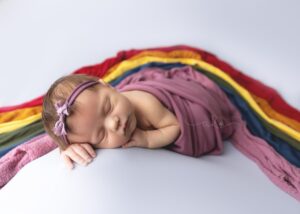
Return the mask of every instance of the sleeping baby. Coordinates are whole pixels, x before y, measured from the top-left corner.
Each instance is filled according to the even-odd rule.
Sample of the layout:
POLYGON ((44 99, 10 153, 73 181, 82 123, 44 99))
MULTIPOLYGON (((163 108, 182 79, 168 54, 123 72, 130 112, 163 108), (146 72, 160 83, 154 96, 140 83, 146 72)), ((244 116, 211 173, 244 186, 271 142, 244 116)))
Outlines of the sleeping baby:
POLYGON ((116 79, 118 83, 114 88, 96 77, 81 74, 65 76, 59 79, 52 85, 44 97, 42 117, 45 130, 59 147, 63 158, 68 167, 72 168, 75 163, 86 165, 95 157, 95 148, 125 148, 134 146, 153 149, 158 148, 166 149, 180 154, 198 158, 203 155, 219 155, 224 152, 224 140, 229 140, 238 149, 256 162, 273 181, 291 192, 296 192, 297 182, 297 176, 292 168, 286 165, 276 151, 265 142, 263 138, 257 137, 248 130, 248 126, 260 131, 259 123, 246 122, 240 113, 244 111, 247 116, 252 113, 246 110, 247 105, 243 104, 240 112, 234 104, 237 100, 229 92, 229 97, 214 81, 191 66, 181 65, 166 67, 142 67, 128 72, 129 75, 118 75, 116 79))
POLYGON ((42 118, 44 127, 49 136, 56 142, 60 150, 60 154, 68 168, 72 169, 75 163, 85 165, 89 164, 96 156, 94 149, 100 149, 105 148, 110 149, 115 148, 142 147, 151 149, 164 147, 176 140, 180 134, 180 125, 175 115, 170 111, 152 94, 142 90, 133 90, 120 92, 110 85, 99 78, 83 74, 72 74, 60 78, 53 83, 44 97, 43 104, 42 118))

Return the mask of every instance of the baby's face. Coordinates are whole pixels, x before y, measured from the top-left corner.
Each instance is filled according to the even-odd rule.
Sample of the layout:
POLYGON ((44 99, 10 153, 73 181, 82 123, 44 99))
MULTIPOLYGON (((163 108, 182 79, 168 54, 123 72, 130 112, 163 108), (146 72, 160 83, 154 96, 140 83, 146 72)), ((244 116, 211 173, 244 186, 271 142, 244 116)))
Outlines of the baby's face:
POLYGON ((123 94, 112 87, 100 85, 97 85, 97 92, 92 92, 85 89, 74 101, 80 104, 79 111, 67 117, 67 125, 70 129, 67 136, 70 143, 90 143, 96 148, 116 148, 121 146, 129 140, 136 127, 137 122, 134 107, 128 98, 123 94), (128 120, 126 129, 124 129, 127 120, 128 120))

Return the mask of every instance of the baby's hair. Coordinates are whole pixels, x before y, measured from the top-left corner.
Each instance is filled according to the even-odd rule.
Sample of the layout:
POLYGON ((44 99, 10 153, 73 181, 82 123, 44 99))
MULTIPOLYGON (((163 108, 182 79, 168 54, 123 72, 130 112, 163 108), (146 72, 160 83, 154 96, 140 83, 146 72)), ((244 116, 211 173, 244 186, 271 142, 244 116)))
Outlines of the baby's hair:
MULTIPOLYGON (((65 102, 66 100, 71 94, 75 87, 82 83, 86 81, 91 80, 99 81, 99 78, 97 77, 84 74, 72 74, 70 75, 63 76, 58 79, 52 84, 43 98, 42 116, 42 120, 44 128, 47 134, 51 137, 61 150, 65 150, 68 146, 61 137, 57 136, 52 130, 58 118, 57 112, 54 103, 60 101, 65 102)), ((75 101, 69 109, 69 116, 76 112, 78 108, 78 104, 75 99, 75 101)), ((92 86, 85 89, 93 92, 97 92, 97 85, 92 86)), ((69 130, 67 126, 67 118, 66 120, 66 131, 68 132, 69 130)))

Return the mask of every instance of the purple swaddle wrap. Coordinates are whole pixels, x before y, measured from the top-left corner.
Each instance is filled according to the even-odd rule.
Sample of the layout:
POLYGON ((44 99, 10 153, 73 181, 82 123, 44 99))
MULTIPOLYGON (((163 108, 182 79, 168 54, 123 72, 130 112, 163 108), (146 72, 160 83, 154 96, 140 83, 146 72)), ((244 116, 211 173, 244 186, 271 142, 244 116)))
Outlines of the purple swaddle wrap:
POLYGON ((135 74, 130 75, 121 81, 115 88, 119 91, 142 90, 152 94, 161 101, 168 110, 174 113, 180 122, 181 130, 181 134, 175 141, 163 148, 185 155, 196 157, 206 154, 215 155, 220 155, 223 151, 223 141, 228 139, 238 150, 257 163, 266 175, 279 187, 300 201, 300 169, 294 166, 287 161, 279 154, 266 142, 262 139, 252 135, 246 127, 246 123, 242 119, 241 115, 237 108, 233 105, 224 92, 212 81, 204 75, 196 71, 191 66, 187 66, 180 68, 175 68, 168 70, 164 70, 160 68, 146 68, 135 74))
POLYGON ((158 68, 146 69, 123 80, 117 87, 118 91, 139 90, 149 92, 159 99, 169 111, 173 112, 179 120, 181 128, 181 133, 175 142, 167 146, 167 149, 186 155, 198 157, 204 154, 213 154, 218 155, 222 153, 223 149, 223 140, 227 139, 233 134, 233 130, 232 114, 234 107, 226 97, 218 86, 204 76, 198 76, 197 73, 191 72, 191 67, 177 68, 168 71, 164 71, 158 68), (197 81, 201 81, 200 85, 197 81))

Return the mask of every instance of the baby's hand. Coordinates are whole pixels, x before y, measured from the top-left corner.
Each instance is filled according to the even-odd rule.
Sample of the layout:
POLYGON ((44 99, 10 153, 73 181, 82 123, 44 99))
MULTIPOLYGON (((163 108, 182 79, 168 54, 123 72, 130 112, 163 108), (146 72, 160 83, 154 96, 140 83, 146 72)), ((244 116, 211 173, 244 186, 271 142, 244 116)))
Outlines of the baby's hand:
POLYGON ((147 134, 146 131, 142 130, 138 128, 136 128, 131 138, 128 142, 123 145, 122 144, 122 148, 137 147, 142 147, 147 148, 148 146, 147 134))
POLYGON ((86 143, 87 144, 72 144, 67 147, 68 148, 63 151, 61 151, 61 155, 66 165, 69 169, 72 169, 73 167, 73 162, 75 162, 78 164, 84 165, 85 166, 92 161, 92 159, 96 157, 96 153, 91 145, 86 143))

